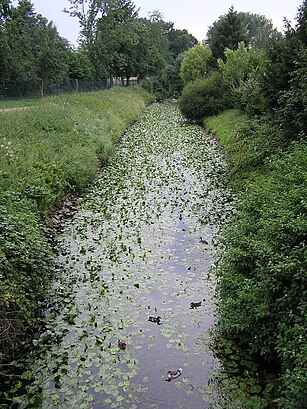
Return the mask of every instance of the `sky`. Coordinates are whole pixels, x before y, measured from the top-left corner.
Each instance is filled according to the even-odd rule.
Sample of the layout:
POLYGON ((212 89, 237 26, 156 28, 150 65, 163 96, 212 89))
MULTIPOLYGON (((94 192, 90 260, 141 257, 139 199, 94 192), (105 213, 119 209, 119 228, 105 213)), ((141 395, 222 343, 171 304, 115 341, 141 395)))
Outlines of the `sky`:
MULTIPOLYGON (((216 20, 222 15, 227 13, 232 4, 235 10, 254 13, 263 15, 272 20, 273 24, 279 31, 283 31, 283 18, 285 17, 294 23, 298 8, 303 2, 303 0, 200 0, 133 0, 134 3, 139 10, 139 16, 144 17, 148 17, 148 12, 155 10, 159 10, 164 16, 164 21, 173 21, 175 29, 185 29, 192 34, 200 41, 205 39, 208 28, 216 20)), ((68 0, 31 0, 34 6, 35 12, 41 14, 54 24, 57 28, 61 36, 67 38, 73 47, 77 45, 79 26, 77 18, 73 18, 63 12, 63 8, 69 8, 70 4, 68 0)))

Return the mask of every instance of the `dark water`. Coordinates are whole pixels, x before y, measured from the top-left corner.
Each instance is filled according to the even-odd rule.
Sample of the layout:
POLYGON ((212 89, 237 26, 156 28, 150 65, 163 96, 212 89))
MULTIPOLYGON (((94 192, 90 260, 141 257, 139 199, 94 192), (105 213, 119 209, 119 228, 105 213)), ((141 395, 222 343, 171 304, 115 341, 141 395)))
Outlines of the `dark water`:
POLYGON ((214 293, 216 285, 214 275, 209 273, 213 260, 213 243, 216 230, 230 208, 229 200, 230 194, 223 185, 224 163, 215 145, 199 127, 186 124, 173 103, 150 106, 141 120, 127 132, 112 163, 103 171, 97 184, 79 204, 77 213, 72 221, 68 221, 60 238, 60 253, 61 272, 59 280, 54 284, 54 302, 47 314, 48 323, 47 328, 38 343, 41 354, 35 357, 34 370, 37 384, 43 391, 43 408, 165 408, 184 408, 197 409, 214 407, 215 397, 209 385, 219 365, 210 348, 212 341, 211 331, 216 323, 214 293), (182 368, 182 375, 170 382, 165 382, 167 371, 182 368), (161 325, 148 321, 148 316, 161 316, 161 325), (118 338, 126 343, 128 348, 121 350, 118 346, 118 338), (191 308, 192 302, 202 302, 198 308, 191 308))

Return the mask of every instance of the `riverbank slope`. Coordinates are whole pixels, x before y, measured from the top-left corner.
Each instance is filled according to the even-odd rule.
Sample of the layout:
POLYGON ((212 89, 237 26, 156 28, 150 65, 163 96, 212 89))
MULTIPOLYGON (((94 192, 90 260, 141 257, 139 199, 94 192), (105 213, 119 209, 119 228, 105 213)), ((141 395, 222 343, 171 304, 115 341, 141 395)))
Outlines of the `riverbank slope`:
POLYGON ((139 87, 123 88, 114 88, 98 92, 67 94, 47 99, 33 109, 10 112, 0 112, 0 269, 1 273, 0 290, 0 362, 8 361, 31 340, 33 334, 39 326, 38 318, 44 296, 45 287, 54 270, 47 230, 51 214, 61 207, 63 200, 68 194, 81 194, 95 178, 99 164, 107 162, 112 156, 116 144, 128 125, 138 118, 147 103, 152 102, 152 97, 139 87))
MULTIPOLYGON (((219 290, 221 297, 219 308, 220 328, 225 338, 230 340, 266 365, 269 370, 275 372, 275 376, 262 380, 262 388, 251 383, 245 385, 252 397, 253 405, 244 407, 261 408, 272 407, 298 409, 304 407, 306 376, 306 345, 304 341, 306 313, 306 249, 307 227, 306 213, 307 181, 307 143, 303 138, 290 142, 283 140, 279 129, 274 124, 255 118, 249 119, 238 110, 229 110, 219 115, 205 119, 205 125, 209 131, 217 135, 220 143, 225 151, 229 166, 229 179, 239 198, 236 218, 226 229, 223 243, 226 250, 222 258, 219 271, 219 290)), ((236 374, 244 372, 247 380, 253 371, 233 361, 238 370, 236 374)), ((233 389, 243 390, 244 381, 236 379, 233 389)), ((229 344, 224 340, 224 352, 229 344)), ((255 377, 258 371, 256 366, 255 377)))

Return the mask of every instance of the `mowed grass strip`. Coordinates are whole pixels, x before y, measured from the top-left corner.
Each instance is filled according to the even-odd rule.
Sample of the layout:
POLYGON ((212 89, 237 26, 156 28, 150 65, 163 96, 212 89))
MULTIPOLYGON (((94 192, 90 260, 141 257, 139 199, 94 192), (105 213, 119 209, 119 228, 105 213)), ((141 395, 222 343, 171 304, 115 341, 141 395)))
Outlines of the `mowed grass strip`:
POLYGON ((0 98, 0 110, 2 110, 16 108, 28 107, 35 106, 41 103, 41 100, 40 100, 36 98, 32 98, 30 99, 19 99, 13 100, 15 99, 1 100, 0 98))

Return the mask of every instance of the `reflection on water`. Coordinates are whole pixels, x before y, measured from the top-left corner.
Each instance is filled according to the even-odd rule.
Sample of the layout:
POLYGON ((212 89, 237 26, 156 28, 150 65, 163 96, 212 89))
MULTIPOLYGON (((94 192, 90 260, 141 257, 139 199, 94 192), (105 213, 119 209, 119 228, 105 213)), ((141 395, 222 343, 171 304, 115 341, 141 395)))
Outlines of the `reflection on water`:
POLYGON ((79 204, 74 220, 68 221, 62 234, 60 262, 62 267, 60 278, 54 285, 55 297, 54 304, 47 313, 48 325, 39 342, 42 352, 35 360, 37 384, 43 389, 43 408, 164 408, 209 408, 213 399, 208 384, 219 364, 210 351, 210 329, 215 324, 214 307, 215 276, 208 274, 212 261, 212 243, 217 225, 230 208, 227 191, 222 182, 224 163, 214 144, 198 126, 185 124, 176 107, 171 104, 150 106, 142 119, 128 131, 111 164, 103 171, 97 184, 79 204), (182 368, 182 375, 166 383, 167 371, 182 368), (161 317, 161 325, 148 321, 148 316, 161 317), (128 344, 126 349, 119 348, 118 339, 128 344), (198 307, 191 308, 191 303, 201 303, 198 307), (62 301, 57 305, 57 297, 62 301))

